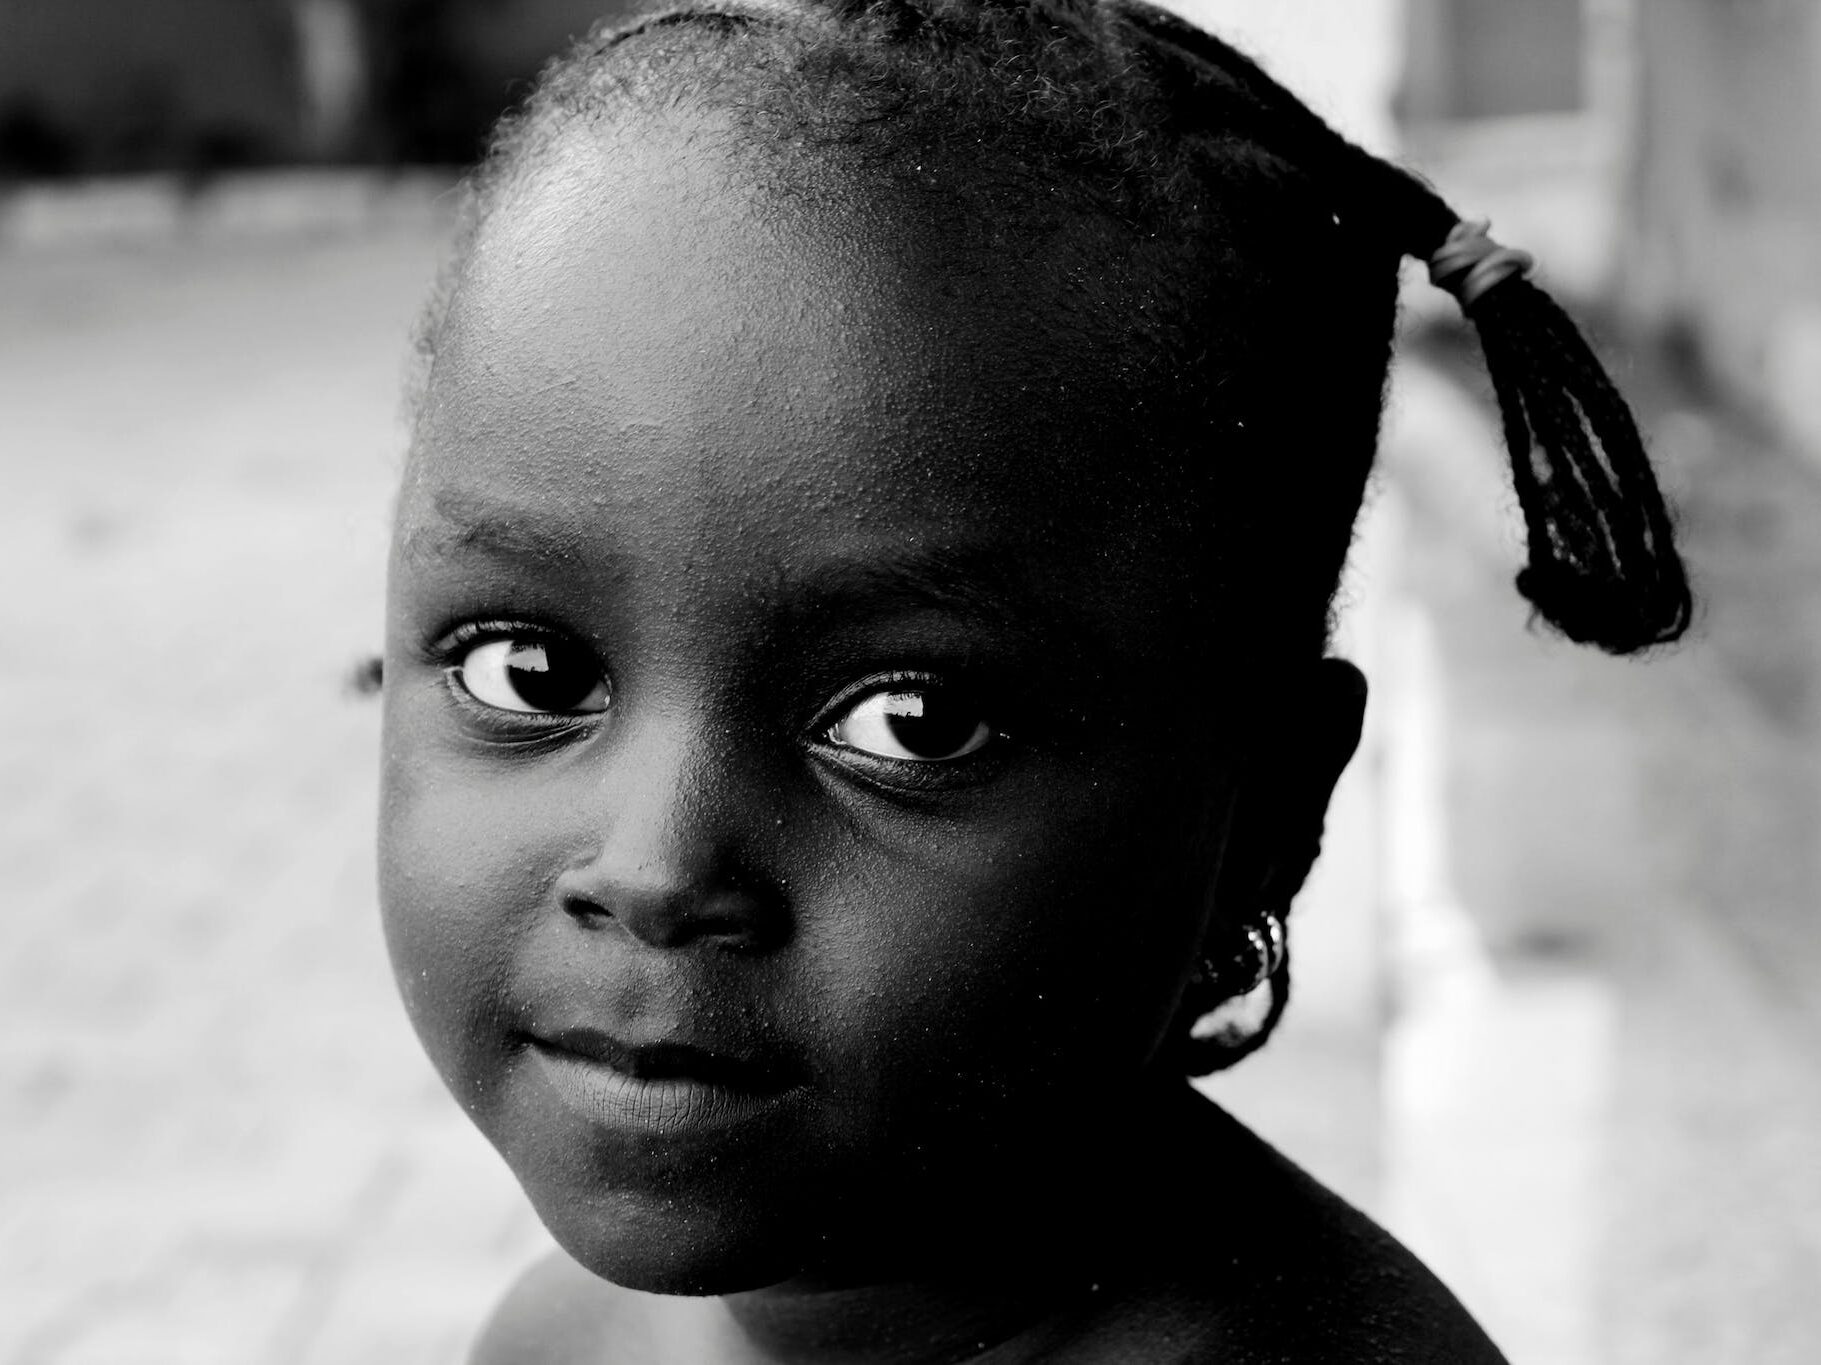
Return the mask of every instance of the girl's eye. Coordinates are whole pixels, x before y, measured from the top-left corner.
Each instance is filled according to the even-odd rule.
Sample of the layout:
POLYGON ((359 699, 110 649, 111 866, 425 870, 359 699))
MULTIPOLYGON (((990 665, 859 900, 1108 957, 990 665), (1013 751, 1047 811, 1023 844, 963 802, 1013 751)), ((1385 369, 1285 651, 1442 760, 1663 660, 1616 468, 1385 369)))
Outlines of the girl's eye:
POLYGON ((964 699, 936 690, 912 690, 873 692, 847 711, 827 732, 828 738, 838 745, 892 760, 935 763, 960 759, 984 747, 994 735, 990 726, 964 699))
POLYGON ((552 714, 598 713, 607 709, 607 687, 596 659, 583 647, 554 638, 496 638, 475 645, 464 652, 452 670, 463 688, 481 704, 509 712, 552 714))

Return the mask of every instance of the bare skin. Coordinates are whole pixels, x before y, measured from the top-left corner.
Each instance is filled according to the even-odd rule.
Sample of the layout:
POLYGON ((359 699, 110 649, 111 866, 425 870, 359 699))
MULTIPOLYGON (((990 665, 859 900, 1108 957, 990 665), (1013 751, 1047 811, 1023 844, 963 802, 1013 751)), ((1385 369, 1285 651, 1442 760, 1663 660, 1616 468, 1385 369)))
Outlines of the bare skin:
POLYGON ((712 117, 673 113, 591 143, 575 133, 504 204, 477 241, 448 315, 400 502, 390 581, 381 860, 387 938, 412 1021, 452 1091, 510 1163, 567 1255, 533 1272, 503 1304, 476 1355, 486 1361, 946 1362, 964 1360, 1497 1360, 1464 1312, 1402 1249, 1187 1089, 1164 1050, 1193 964, 1240 913, 1301 881, 1332 785, 1357 741, 1364 689, 1350 667, 1310 660, 1259 686, 1192 565, 1210 513, 1169 473, 1182 462, 1134 424, 1097 335, 1051 297, 1045 261, 1032 255, 969 259, 970 244, 860 195, 795 213, 761 196, 712 117))
MULTIPOLYGON (((809 1289, 781 1306, 774 1294, 722 1300, 644 1295, 609 1285, 559 1253, 529 1270, 501 1305, 475 1348, 474 1365, 545 1361, 552 1365, 661 1365, 697 1360, 744 1364, 967 1361, 1083 1365, 1168 1362, 1245 1365, 1257 1362, 1429 1362, 1470 1365, 1504 1360, 1442 1284, 1382 1231, 1204 1101, 1184 1099, 1178 1118, 1196 1149, 1126 1194, 1149 1201, 1094 1229, 1095 1245, 1082 1246, 1083 1226, 1058 1232, 1080 1256, 1048 1303, 1003 1272, 961 1284, 872 1287, 866 1292, 809 1289)), ((1027 1247, 1024 1266, 1042 1262, 1043 1254, 1027 1247)))

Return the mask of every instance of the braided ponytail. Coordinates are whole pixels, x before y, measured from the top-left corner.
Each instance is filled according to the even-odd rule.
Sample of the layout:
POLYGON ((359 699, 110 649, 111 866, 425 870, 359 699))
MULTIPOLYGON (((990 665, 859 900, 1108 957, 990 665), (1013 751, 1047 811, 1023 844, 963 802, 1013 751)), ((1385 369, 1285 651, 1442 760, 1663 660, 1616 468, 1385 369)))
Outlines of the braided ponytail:
POLYGON ((1423 180, 1354 146, 1246 57, 1207 33, 1147 4, 1120 0, 1119 17, 1142 37, 1192 64, 1189 87, 1211 80, 1237 83, 1258 115, 1245 135, 1333 179, 1348 218, 1372 222, 1391 248, 1429 264, 1434 282, 1455 295, 1477 330, 1499 405, 1516 491, 1526 524, 1529 563, 1516 579, 1519 592, 1568 639, 1624 655, 1674 641, 1686 631, 1694 614, 1691 591, 1675 544, 1672 523, 1633 415, 1576 325, 1553 299, 1525 276, 1530 258, 1492 244, 1483 225, 1467 224, 1423 180))
POLYGON ((1429 262, 1435 283, 1455 294, 1477 331, 1499 405, 1516 490, 1527 529, 1528 565, 1517 577, 1518 590, 1566 637, 1622 656, 1676 640, 1692 620, 1692 594, 1675 544, 1672 523, 1632 412, 1575 324, 1552 298, 1525 276, 1529 259, 1495 246, 1482 225, 1463 223, 1430 188, 1403 171, 1377 162, 1392 197, 1401 194, 1413 234, 1406 252, 1429 262), (1475 274, 1488 263, 1495 268, 1491 278, 1475 274))

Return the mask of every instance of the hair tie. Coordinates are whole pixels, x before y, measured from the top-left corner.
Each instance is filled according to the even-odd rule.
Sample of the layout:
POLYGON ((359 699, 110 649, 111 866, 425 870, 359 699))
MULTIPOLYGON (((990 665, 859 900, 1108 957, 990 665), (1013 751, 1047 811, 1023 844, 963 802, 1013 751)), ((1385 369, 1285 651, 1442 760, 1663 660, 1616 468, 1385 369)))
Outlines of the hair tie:
POLYGON ((1452 229, 1442 245, 1431 257, 1428 263, 1432 284, 1456 296, 1464 313, 1470 310, 1488 291, 1512 277, 1528 275, 1537 262, 1531 253, 1501 245, 1490 236, 1490 222, 1486 220, 1462 220, 1452 229))

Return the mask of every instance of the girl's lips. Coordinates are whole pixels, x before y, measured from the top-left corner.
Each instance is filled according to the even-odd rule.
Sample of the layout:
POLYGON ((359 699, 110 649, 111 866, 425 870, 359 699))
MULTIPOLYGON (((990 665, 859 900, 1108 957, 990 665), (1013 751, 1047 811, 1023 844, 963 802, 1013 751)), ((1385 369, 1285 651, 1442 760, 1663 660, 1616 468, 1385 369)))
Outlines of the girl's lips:
POLYGON ((572 1030, 532 1039, 530 1049, 541 1075, 561 1104, 590 1123, 615 1130, 669 1136, 711 1132, 751 1121, 779 1108, 792 1088, 774 1071, 752 1061, 686 1045, 666 1044, 629 1047, 595 1030, 572 1030))
POLYGON ((541 1046, 610 1067, 630 1077, 643 1080, 687 1079, 739 1089, 763 1090, 781 1088, 780 1069, 757 1058, 745 1056, 732 1050, 676 1041, 665 1041, 643 1044, 624 1042, 595 1027, 575 1027, 533 1033, 532 1041, 541 1046))

